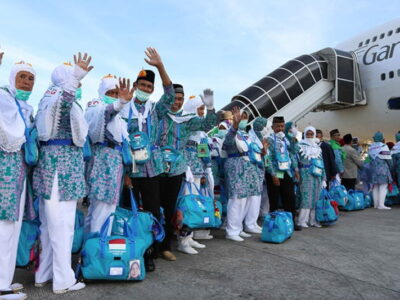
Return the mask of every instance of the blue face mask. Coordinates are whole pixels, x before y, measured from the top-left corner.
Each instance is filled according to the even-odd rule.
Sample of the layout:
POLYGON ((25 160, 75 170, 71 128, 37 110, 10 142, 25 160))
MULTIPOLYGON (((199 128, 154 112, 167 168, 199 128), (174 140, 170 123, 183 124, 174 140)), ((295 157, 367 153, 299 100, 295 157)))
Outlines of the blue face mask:
POLYGON ((27 101, 29 99, 31 92, 32 91, 26 91, 18 89, 16 89, 16 93, 15 98, 18 100, 27 101))
POLYGON ((245 130, 246 126, 247 128, 248 120, 242 120, 240 121, 238 126, 240 130, 245 130))
POLYGON ((228 131, 229 130, 223 129, 219 129, 217 136, 222 139, 224 139, 228 131))
POLYGON ((107 104, 111 104, 115 102, 118 99, 116 98, 105 95, 103 95, 102 100, 103 102, 107 104))
POLYGON ((149 98, 151 94, 149 93, 147 93, 138 89, 137 89, 135 93, 137 99, 142 102, 146 102, 149 98))
POLYGON ((82 90, 81 88, 77 88, 76 91, 75 96, 76 100, 78 100, 82 99, 82 90))

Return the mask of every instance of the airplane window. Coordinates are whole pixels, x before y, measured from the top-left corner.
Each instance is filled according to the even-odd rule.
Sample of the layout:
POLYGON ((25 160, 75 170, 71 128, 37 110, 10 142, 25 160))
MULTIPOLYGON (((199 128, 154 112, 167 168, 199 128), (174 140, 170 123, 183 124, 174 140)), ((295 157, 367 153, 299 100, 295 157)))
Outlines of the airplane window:
POLYGON ((381 79, 383 82, 386 78, 386 75, 387 74, 383 73, 381 75, 381 79))
POLYGON ((399 33, 400 31, 400 27, 396 29, 396 33, 399 33))
POLYGON ((400 77, 400 69, 398 69, 397 72, 397 76, 400 77))
POLYGON ((370 40, 371 39, 367 39, 365 43, 368 44, 369 44, 370 40))
POLYGON ((377 36, 374 36, 372 40, 372 42, 375 42, 377 40, 377 36))
POLYGON ((380 39, 383 39, 385 35, 383 32, 380 36, 380 39))
POLYGON ((362 47, 363 43, 364 42, 360 42, 358 46, 358 47, 362 47))
POLYGON ((394 77, 394 73, 395 72, 391 71, 389 73, 389 78, 393 78, 394 77))
POLYGON ((388 36, 391 36, 393 32, 391 29, 388 33, 388 36))

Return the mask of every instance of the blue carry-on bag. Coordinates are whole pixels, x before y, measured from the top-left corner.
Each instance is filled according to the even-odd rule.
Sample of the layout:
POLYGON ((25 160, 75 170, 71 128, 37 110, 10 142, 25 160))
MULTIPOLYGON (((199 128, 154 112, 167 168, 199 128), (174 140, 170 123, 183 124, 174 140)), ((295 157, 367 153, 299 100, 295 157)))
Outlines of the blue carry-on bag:
POLYGON ((130 280, 139 281, 144 279, 146 274, 143 255, 145 247, 145 241, 135 235, 133 228, 126 222, 124 222, 124 235, 109 235, 108 232, 113 214, 111 214, 103 225, 99 234, 88 239, 85 243, 82 252, 82 263, 81 268, 82 274, 84 279, 105 280, 130 280))
POLYGON ((363 192, 359 191, 349 190, 348 193, 348 200, 346 204, 342 209, 346 211, 363 210, 364 208, 364 196, 363 192))
POLYGON ((342 185, 336 180, 334 180, 330 189, 329 192, 331 196, 332 200, 336 201, 338 204, 338 205, 342 207, 345 206, 348 200, 348 193, 345 187, 342 185))
POLYGON ((16 262, 16 266, 18 267, 30 269, 31 266, 36 264, 37 266, 39 255, 39 245, 40 225, 40 221, 38 219, 30 221, 24 219, 21 226, 21 229, 18 246, 16 262))
POLYGON ((322 224, 323 225, 330 225, 334 224, 337 220, 338 219, 338 215, 336 213, 335 209, 331 203, 332 199, 330 195, 326 189, 322 189, 320 196, 320 199, 317 201, 315 211, 315 215, 316 221, 322 224))
POLYGON ((183 216, 182 220, 179 218, 179 226, 184 225, 191 229, 213 228, 221 226, 221 217, 222 205, 214 203, 214 199, 210 196, 205 195, 194 183, 185 182, 181 189, 180 196, 179 194, 176 210, 178 216, 183 216), (193 193, 192 187, 195 187, 197 194, 193 193), (185 194, 185 190, 187 187, 188 194, 185 194))
POLYGON ((264 221, 262 230, 261 239, 263 242, 276 243, 282 243, 291 237, 294 231, 294 225, 292 215, 292 213, 288 212, 280 212, 276 211, 278 212, 273 212, 266 215, 264 221))
POLYGON ((364 195, 364 208, 368 208, 373 207, 374 204, 373 203, 372 193, 368 193, 364 195))
POLYGON ((75 223, 74 236, 72 249, 72 253, 78 253, 81 249, 83 244, 84 238, 84 213, 80 210, 76 210, 75 223))

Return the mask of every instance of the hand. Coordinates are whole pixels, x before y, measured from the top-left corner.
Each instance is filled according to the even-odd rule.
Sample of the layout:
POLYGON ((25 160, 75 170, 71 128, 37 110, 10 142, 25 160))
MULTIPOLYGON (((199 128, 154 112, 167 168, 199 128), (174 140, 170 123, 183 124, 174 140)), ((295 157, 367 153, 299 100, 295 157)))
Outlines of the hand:
POLYGON ((130 87, 130 79, 120 78, 119 79, 119 86, 116 86, 116 87, 119 91, 119 98, 129 102, 133 97, 133 94, 135 90, 134 86, 133 85, 131 90, 130 87))
POLYGON ((92 58, 86 53, 85 52, 82 58, 82 56, 80 52, 79 51, 78 56, 74 55, 74 61, 75 65, 86 71, 86 73, 90 72, 93 68, 93 66, 90 66, 90 63, 92 58))
POLYGON ((327 188, 327 184, 326 180, 323 180, 322 183, 322 187, 323 189, 327 188))
POLYGON ((207 110, 211 110, 214 109, 214 92, 210 89, 206 89, 203 91, 203 95, 199 95, 203 103, 207 108, 207 110))
POLYGON ((144 59, 149 65, 157 67, 157 68, 162 66, 163 64, 160 56, 156 50, 155 48, 147 47, 145 53, 148 58, 149 59, 144 59))
POLYGON ((232 110, 233 118, 233 124, 232 126, 236 129, 238 129, 238 126, 241 120, 241 115, 239 107, 235 106, 235 108, 234 106, 232 110))
POLYGON ((274 176, 272 177, 273 183, 275 186, 280 186, 280 179, 278 177, 274 176))
POLYGON ((74 55, 74 60, 75 66, 70 78, 67 80, 63 87, 64 88, 69 91, 74 91, 80 86, 80 82, 87 74, 87 73, 93 69, 93 66, 90 66, 91 56, 88 56, 86 52, 83 57, 81 53, 79 51, 78 55, 74 55))
POLYGON ((185 172, 186 181, 190 183, 194 183, 195 182, 194 177, 189 166, 187 166, 187 168, 185 172))
POLYGON ((124 186, 130 188, 134 187, 132 186, 131 177, 130 179, 129 175, 125 175, 124 178, 124 186))
POLYGON ((299 181, 300 183, 300 175, 298 171, 295 171, 295 177, 298 183, 299 181))
POLYGON ((4 52, 0 52, 0 64, 1 66, 3 56, 4 54, 4 52))

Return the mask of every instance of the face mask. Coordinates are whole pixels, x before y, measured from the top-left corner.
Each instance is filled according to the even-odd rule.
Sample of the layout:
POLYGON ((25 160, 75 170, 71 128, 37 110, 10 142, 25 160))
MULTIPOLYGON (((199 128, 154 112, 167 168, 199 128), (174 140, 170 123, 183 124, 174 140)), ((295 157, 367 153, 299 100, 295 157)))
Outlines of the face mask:
POLYGON ((268 129, 266 125, 261 131, 262 136, 264 137, 268 135, 268 129))
POLYGON ((76 91, 75 96, 76 100, 78 100, 82 99, 82 88, 77 88, 76 91))
POLYGON ((298 132, 297 128, 296 127, 292 127, 291 130, 292 135, 295 137, 297 136, 298 132))
POLYGON ((223 129, 219 129, 218 133, 218 137, 222 139, 224 139, 228 131, 229 130, 223 129))
POLYGON ((105 95, 103 95, 102 100, 103 102, 107 104, 111 104, 115 102, 118 99, 116 98, 105 95))
POLYGON ((137 99, 142 102, 146 102, 149 98, 151 94, 149 93, 147 93, 138 89, 137 89, 135 93, 137 99))
POLYGON ((289 134, 287 134, 290 139, 292 139, 294 137, 293 133, 289 132, 287 133, 289 134))
POLYGON ((285 136, 284 132, 280 131, 281 132, 276 133, 276 136, 280 138, 284 138, 285 136))
POLYGON ((248 120, 242 120, 239 122, 239 126, 238 126, 240 130, 244 130, 246 127, 248 123, 248 120))
POLYGON ((16 89, 16 93, 15 98, 19 100, 26 101, 28 100, 31 93, 31 91, 26 91, 18 89, 16 89))
POLYGON ((319 144, 320 143, 320 139, 316 138, 312 139, 314 140, 314 143, 319 144))

